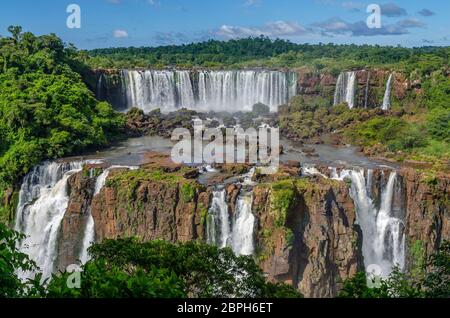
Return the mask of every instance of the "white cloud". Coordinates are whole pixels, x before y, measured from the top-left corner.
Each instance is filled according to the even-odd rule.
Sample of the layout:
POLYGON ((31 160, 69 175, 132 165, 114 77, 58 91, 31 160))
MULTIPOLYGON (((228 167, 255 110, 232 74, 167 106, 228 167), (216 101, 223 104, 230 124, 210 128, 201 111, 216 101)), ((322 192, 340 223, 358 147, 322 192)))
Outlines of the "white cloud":
POLYGON ((407 11, 403 8, 400 7, 393 3, 387 3, 381 5, 381 11, 382 15, 389 17, 396 17, 405 16, 407 15, 407 11))
MULTIPOLYGON (((161 3, 157 0, 146 0, 147 3, 153 6, 159 6, 160 4, 161 3)), ((114 4, 121 4, 122 2, 122 0, 107 0, 107 2, 114 4)))
POLYGON ((341 4, 341 6, 345 9, 349 11, 356 12, 358 12, 366 8, 366 7, 363 3, 352 1, 348 1, 341 4))
POLYGON ((246 7, 258 6, 259 5, 261 1, 259 0, 246 0, 243 5, 246 7))
POLYGON ((113 36, 116 38, 127 38, 129 36, 127 31, 118 29, 113 31, 113 36))
POLYGON ((408 18, 410 19, 405 19, 400 21, 397 23, 400 27, 407 28, 423 28, 427 25, 415 18, 408 18))
POLYGON ((257 27, 247 27, 237 26, 223 25, 217 30, 213 33, 218 36, 230 39, 233 38, 239 38, 253 36, 258 36, 262 35, 270 37, 297 36, 307 34, 309 31, 299 24, 295 22, 277 21, 273 22, 269 22, 263 26, 257 27))
POLYGON ((432 11, 428 9, 425 8, 421 10, 417 13, 425 17, 429 17, 434 15, 436 14, 432 11))
POLYGON ((366 23, 362 21, 352 23, 345 21, 341 18, 335 17, 322 22, 313 24, 313 26, 325 36, 329 36, 347 34, 354 36, 367 36, 390 35, 401 35, 410 33, 409 29, 416 28, 425 28, 426 24, 414 18, 405 19, 393 24, 386 24, 381 27, 383 28, 375 29, 369 29, 366 23))

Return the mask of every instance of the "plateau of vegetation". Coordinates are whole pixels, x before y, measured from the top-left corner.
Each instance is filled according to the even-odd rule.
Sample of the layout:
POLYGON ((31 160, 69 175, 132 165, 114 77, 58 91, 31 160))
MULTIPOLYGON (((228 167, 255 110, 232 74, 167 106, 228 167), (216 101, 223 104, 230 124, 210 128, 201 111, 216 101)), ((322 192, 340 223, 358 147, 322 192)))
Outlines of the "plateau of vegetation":
POLYGON ((155 47, 138 47, 95 49, 86 53, 93 57, 88 62, 94 68, 163 68, 168 67, 191 68, 195 67, 212 68, 236 68, 249 67, 288 68, 308 66, 317 70, 327 70, 335 73, 345 70, 358 68, 383 66, 388 67, 396 65, 398 69, 410 70, 412 65, 419 68, 422 73, 427 73, 437 68, 449 59, 450 51, 449 47, 425 47, 417 48, 389 47, 366 45, 359 46, 355 45, 317 44, 296 44, 289 41, 280 39, 272 40, 264 36, 226 41, 211 40, 204 42, 185 45, 175 45, 155 47))

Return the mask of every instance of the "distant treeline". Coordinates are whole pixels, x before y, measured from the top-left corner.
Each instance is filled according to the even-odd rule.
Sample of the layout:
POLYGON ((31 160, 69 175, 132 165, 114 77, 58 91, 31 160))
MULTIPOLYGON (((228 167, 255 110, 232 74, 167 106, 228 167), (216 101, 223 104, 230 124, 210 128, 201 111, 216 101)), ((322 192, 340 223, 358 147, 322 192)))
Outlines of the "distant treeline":
POLYGON ((311 65, 320 68, 330 66, 328 62, 331 58, 334 62, 341 61, 345 64, 352 62, 363 63, 367 65, 377 65, 396 64, 400 62, 419 60, 422 56, 430 55, 448 61, 450 54, 450 47, 425 47, 415 48, 393 47, 373 45, 352 45, 320 44, 315 45, 307 44, 298 44, 285 40, 279 39, 275 40, 263 36, 224 41, 211 40, 204 42, 185 45, 174 45, 155 47, 137 47, 96 49, 88 52, 91 57, 91 65, 101 67, 161 67, 168 66, 191 67, 197 66, 207 67, 247 66, 288 67, 311 65))

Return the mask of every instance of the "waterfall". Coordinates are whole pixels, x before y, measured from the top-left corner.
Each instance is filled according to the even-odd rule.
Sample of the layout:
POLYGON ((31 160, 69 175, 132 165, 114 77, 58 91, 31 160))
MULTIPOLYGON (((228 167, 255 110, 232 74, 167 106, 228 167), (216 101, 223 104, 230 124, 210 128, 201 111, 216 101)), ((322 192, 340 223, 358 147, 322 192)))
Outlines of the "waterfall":
POLYGON ((380 107, 384 110, 389 110, 391 106, 390 100, 391 94, 391 89, 393 76, 392 72, 389 76, 386 86, 386 88, 382 106, 380 107))
POLYGON ((350 178, 352 182, 351 189, 351 195, 355 204, 357 215, 357 221, 361 228, 363 235, 363 252, 366 269, 371 265, 376 265, 380 267, 382 277, 388 277, 395 265, 399 266, 403 270, 405 265, 405 244, 404 221, 397 216, 393 208, 393 201, 398 185, 396 172, 391 172, 387 182, 383 187, 381 195, 379 209, 375 205, 370 190, 372 186, 373 171, 368 170, 366 176, 364 170, 343 170, 338 178, 337 172, 332 172, 332 178, 342 180, 346 178, 350 178))
POLYGON ((97 98, 102 99, 102 94, 103 96, 102 92, 103 84, 103 76, 105 75, 101 74, 100 74, 97 85, 97 98))
POLYGON ((235 215, 231 218, 229 213, 225 190, 213 191, 213 197, 207 220, 207 242, 220 248, 231 247, 233 251, 236 255, 251 255, 254 251, 254 232, 255 218, 252 212, 252 206, 253 196, 252 192, 241 191, 236 203, 235 215))
POLYGON ((351 110, 355 105, 354 101, 355 97, 356 83, 356 72, 344 72, 339 75, 336 86, 334 98, 334 105, 337 105, 346 102, 351 110))
POLYGON ((213 191, 213 197, 208 217, 207 230, 208 228, 207 237, 207 243, 218 246, 219 248, 223 248, 229 245, 230 233, 231 235, 229 218, 228 205, 226 199, 226 190, 213 191))
POLYGON ((184 108, 193 108, 195 105, 193 86, 191 82, 190 73, 187 71, 175 71, 176 77, 176 91, 178 92, 179 100, 176 106, 184 108))
POLYGON ((126 70, 122 71, 123 81, 125 85, 128 107, 137 107, 147 112, 155 108, 160 107, 163 109, 174 109, 176 106, 176 89, 175 72, 154 71, 131 71, 126 70))
POLYGON ((236 206, 236 210, 235 215, 233 221, 232 236, 232 241, 231 245, 232 249, 236 255, 252 255, 254 251, 254 241, 253 234, 254 230, 255 218, 252 212, 252 208, 253 194, 245 192, 243 194, 242 191, 238 198, 236 206))
MULTIPOLYGON (((80 260, 83 265, 89 260, 88 248, 95 242, 95 226, 94 219, 92 215, 92 209, 93 208, 89 207, 89 213, 85 228, 84 233, 80 255, 80 260)), ((109 174, 112 169, 119 169, 121 168, 133 170, 137 169, 139 167, 127 166, 111 166, 103 171, 96 179, 96 181, 93 196, 94 197, 98 195, 104 187, 106 183, 106 179, 108 178, 109 174)))
POLYGON ((255 103, 262 103, 270 106, 274 112, 278 106, 285 104, 296 94, 297 80, 297 74, 290 72, 260 70, 224 71, 205 71, 191 72, 187 71, 123 70, 122 75, 125 86, 128 107, 137 107, 147 112, 159 107, 164 111, 171 111, 182 107, 203 110, 232 111, 250 111, 255 103))
MULTIPOLYGON (((26 235, 24 240, 18 243, 19 250, 29 255, 31 259, 35 261, 43 274, 43 279, 50 277, 55 269, 55 262, 57 258, 58 238, 61 225, 69 203, 68 180, 72 175, 81 171, 84 164, 100 164, 101 160, 91 160, 87 161, 61 162, 47 162, 35 167, 25 176, 20 190, 15 223, 15 230, 26 235)), ((80 259, 84 264, 88 259, 87 249, 95 238, 94 220, 91 213, 91 207, 89 213, 84 231, 82 242, 79 242, 81 247, 80 259)), ((96 178, 94 194, 95 197, 104 186, 110 170, 116 168, 138 169, 136 167, 111 166, 96 178)), ((23 279, 32 277, 27 273, 19 273, 23 279)), ((91 168, 90 177, 93 177, 91 168)))
POLYGON ((364 108, 367 108, 368 104, 369 91, 370 83, 370 79, 371 73, 372 72, 368 71, 367 81, 366 85, 365 94, 364 104, 364 108))
MULTIPOLYGON (((95 225, 91 207, 90 207, 83 238, 81 251, 80 256, 80 260, 83 265, 89 260, 88 249, 95 240, 95 225)), ((106 180, 109 174, 110 169, 106 169, 97 177, 94 192, 94 196, 98 195, 103 187, 105 186, 106 180)))
MULTIPOLYGON (((62 219, 67 208, 69 199, 67 191, 67 182, 70 176, 82 170, 82 162, 60 163, 53 162, 51 163, 45 163, 36 167, 29 173, 25 177, 20 190, 19 199, 15 224, 15 230, 24 233, 27 237, 22 241, 18 245, 19 250, 29 255, 36 263, 43 272, 43 278, 50 277, 54 269, 54 264, 57 257, 57 240, 62 219)), ((28 276, 21 273, 22 278, 27 278, 28 276)))
POLYGON ((302 166, 301 171, 301 175, 304 176, 320 176, 324 178, 328 178, 328 177, 320 172, 315 166, 311 165, 306 165, 306 164, 302 166))

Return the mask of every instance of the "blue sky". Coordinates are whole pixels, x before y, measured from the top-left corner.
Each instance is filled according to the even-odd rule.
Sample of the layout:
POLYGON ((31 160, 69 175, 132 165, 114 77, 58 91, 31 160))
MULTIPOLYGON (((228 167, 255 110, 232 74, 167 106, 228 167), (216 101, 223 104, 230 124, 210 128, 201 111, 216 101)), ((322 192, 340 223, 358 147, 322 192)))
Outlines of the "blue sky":
POLYGON ((273 38, 279 37, 299 43, 315 43, 322 42, 413 46, 434 45, 450 45, 450 1, 442 0, 399 0, 395 1, 331 0, 70 0, 17 0, 2 2, 0 13, 0 35, 6 35, 6 30, 9 25, 21 25, 27 31, 31 31, 37 34, 55 33, 65 41, 83 49, 117 46, 150 46, 185 43, 213 38, 218 39, 228 39, 263 34, 273 38), (382 28, 369 30, 365 24, 367 17, 366 8, 369 3, 379 4, 382 9, 382 28), (66 9, 70 3, 78 4, 81 9, 81 29, 69 29, 66 25, 67 14, 66 9))

